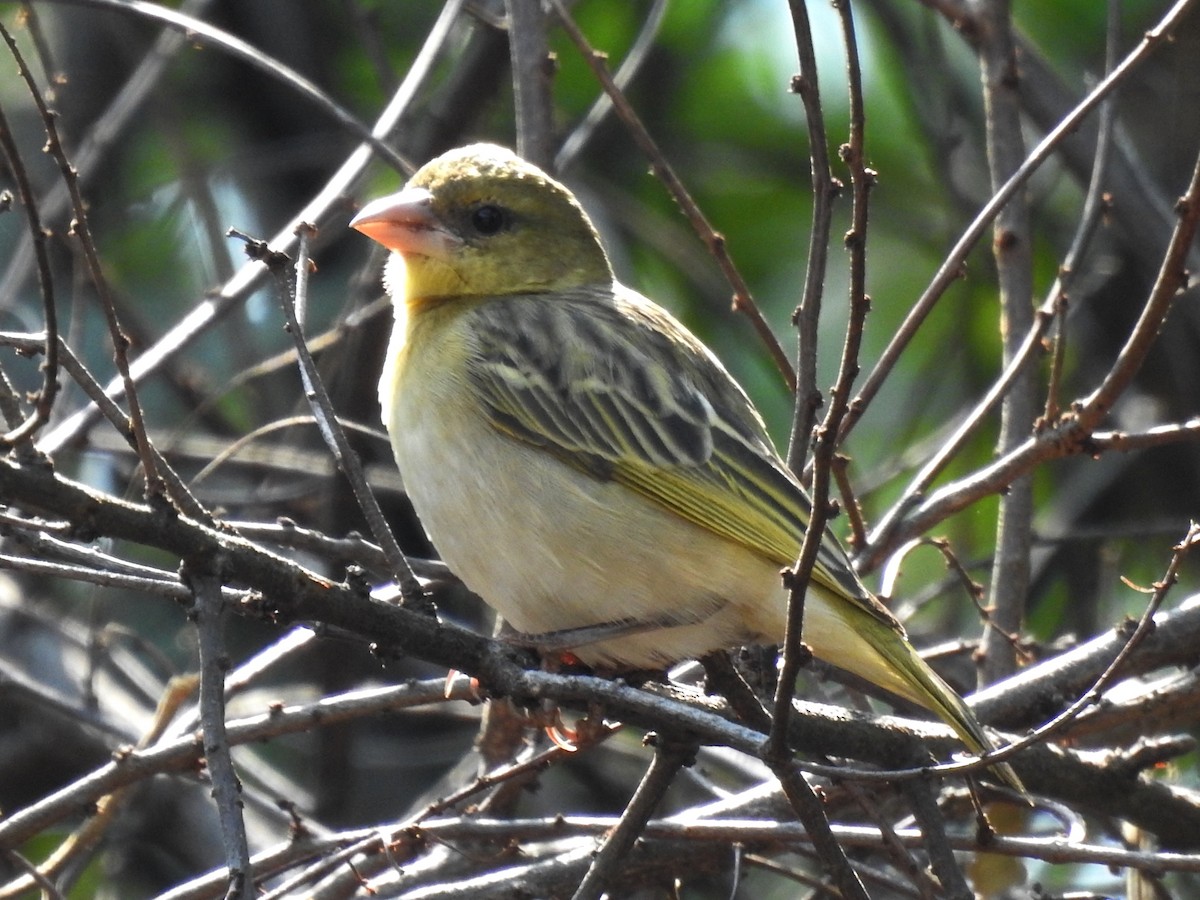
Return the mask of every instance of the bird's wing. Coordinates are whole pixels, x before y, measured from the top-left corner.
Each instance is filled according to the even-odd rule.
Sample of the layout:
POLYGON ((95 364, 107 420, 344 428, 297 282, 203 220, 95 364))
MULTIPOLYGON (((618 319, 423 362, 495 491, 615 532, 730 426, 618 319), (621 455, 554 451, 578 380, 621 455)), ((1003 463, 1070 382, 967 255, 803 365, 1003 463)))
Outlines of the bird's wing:
MULTIPOLYGON (((470 331, 477 346, 469 372, 470 384, 495 427, 513 437, 541 448, 596 479, 618 481, 691 522, 742 545, 780 566, 794 562, 811 510, 809 498, 778 457, 751 402, 710 352, 661 310, 631 292, 619 291, 615 297, 599 290, 549 297, 535 295, 502 298, 475 307, 470 331), (628 338, 631 317, 644 340, 634 344, 628 338), (588 315, 580 315, 574 304, 586 304, 588 315), (524 306, 516 316, 510 303, 524 306)), ((852 601, 898 630, 894 617, 861 585, 840 545, 827 532, 812 576, 819 585, 852 601)))

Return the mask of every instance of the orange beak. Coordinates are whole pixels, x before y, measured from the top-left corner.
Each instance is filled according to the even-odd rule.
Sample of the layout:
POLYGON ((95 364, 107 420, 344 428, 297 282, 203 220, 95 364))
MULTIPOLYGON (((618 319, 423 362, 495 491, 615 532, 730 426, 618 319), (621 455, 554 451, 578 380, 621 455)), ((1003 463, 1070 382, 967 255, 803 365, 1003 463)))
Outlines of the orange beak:
POLYGON ((462 244, 462 240, 446 229, 434 210, 430 192, 422 188, 406 188, 398 193, 380 198, 366 204, 351 221, 349 225, 391 250, 405 256, 414 255, 434 257, 444 257, 462 244))

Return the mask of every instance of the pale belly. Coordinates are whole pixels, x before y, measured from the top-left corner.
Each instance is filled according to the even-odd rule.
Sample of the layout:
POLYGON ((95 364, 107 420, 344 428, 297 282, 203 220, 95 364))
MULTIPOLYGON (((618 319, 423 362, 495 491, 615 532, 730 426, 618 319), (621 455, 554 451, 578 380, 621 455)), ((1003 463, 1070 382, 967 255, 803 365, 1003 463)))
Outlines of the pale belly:
MULTIPOLYGON (((446 428, 439 413, 426 410, 415 427, 404 427, 403 400, 390 427, 393 445, 410 497, 427 533, 449 567, 518 631, 532 635, 612 622, 651 622, 656 628, 573 649, 581 660, 595 666, 636 669, 659 668, 715 650, 747 644, 783 641, 787 607, 778 565, 681 518, 619 484, 587 478, 547 454, 501 434, 480 418, 471 436, 446 428)), ((860 638, 815 590, 806 605, 804 638, 817 655, 835 663, 860 638)))
MULTIPOLYGON (((445 372, 462 372, 467 340, 451 341, 439 347, 442 378, 429 377, 432 367, 397 358, 394 338, 381 387, 386 423, 407 490, 427 533, 450 568, 519 632, 537 634, 616 622, 645 622, 655 628, 573 648, 580 660, 598 666, 634 669, 656 668, 744 644, 782 642, 786 624, 786 599, 779 573, 781 565, 683 519, 621 484, 589 478, 544 452, 498 432, 478 408, 463 408, 471 399, 445 372), (416 381, 414 372, 425 372, 426 380, 416 381), (406 370, 402 391, 398 375, 406 370)), ((813 585, 806 600, 803 637, 816 656, 908 696, 908 690, 863 634, 871 631, 868 615, 813 585)), ((428 352, 419 338, 398 354, 428 352)))

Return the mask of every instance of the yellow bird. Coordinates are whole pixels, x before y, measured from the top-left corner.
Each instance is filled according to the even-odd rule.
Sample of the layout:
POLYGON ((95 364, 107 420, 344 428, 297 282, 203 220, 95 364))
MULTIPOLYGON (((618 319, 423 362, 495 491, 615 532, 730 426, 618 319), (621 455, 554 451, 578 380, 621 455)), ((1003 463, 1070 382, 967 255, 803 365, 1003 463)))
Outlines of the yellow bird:
MULTIPOLYGON (((611 669, 656 669, 721 648, 779 642, 785 631, 786 601, 779 570, 794 563, 810 514, 810 499, 773 448, 758 411, 713 353, 665 310, 617 281, 591 221, 569 189, 503 147, 481 143, 448 152, 423 166, 400 193, 369 202, 350 224, 392 251, 383 278, 395 304, 395 323, 379 388, 384 420, 408 493, 427 533, 450 568, 515 628, 529 635, 595 627, 601 638, 571 650, 584 663, 611 669)), ((826 532, 807 595, 803 637, 815 655, 937 713, 976 754, 993 745, 961 698, 916 654, 899 622, 861 582, 837 540, 826 532)), ((999 766, 1001 778, 1021 789, 1009 766, 999 766)))

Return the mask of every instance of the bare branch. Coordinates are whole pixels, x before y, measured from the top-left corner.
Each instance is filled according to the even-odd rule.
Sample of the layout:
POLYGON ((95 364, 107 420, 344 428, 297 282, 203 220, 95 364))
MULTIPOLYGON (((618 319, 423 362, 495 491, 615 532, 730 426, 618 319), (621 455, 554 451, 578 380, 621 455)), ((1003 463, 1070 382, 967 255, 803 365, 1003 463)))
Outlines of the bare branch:
POLYGON ((652 171, 680 206, 696 233, 706 245, 734 290, 733 309, 747 315, 791 391, 796 389, 795 375, 788 359, 754 301, 745 282, 729 256, 724 237, 714 229, 675 173, 673 168, 654 142, 632 106, 616 84, 605 63, 604 55, 593 49, 560 0, 551 0, 559 21, 613 102, 615 111, 650 162, 652 171))

